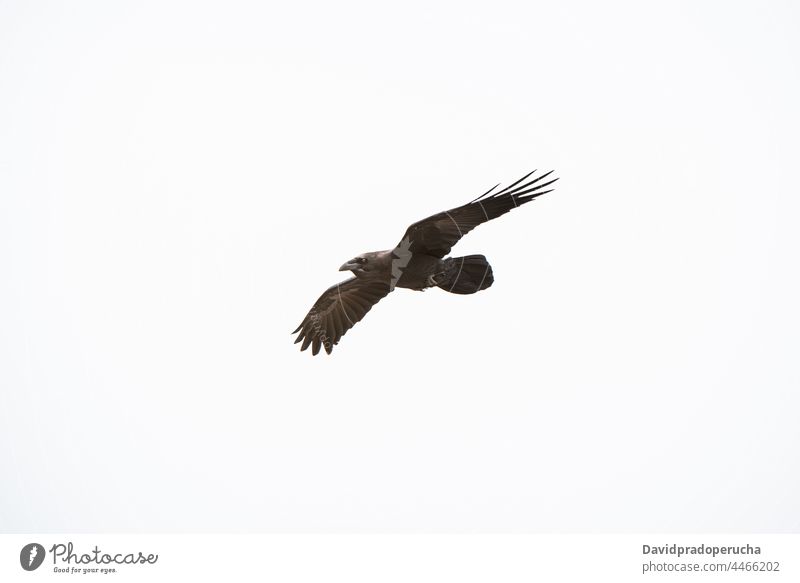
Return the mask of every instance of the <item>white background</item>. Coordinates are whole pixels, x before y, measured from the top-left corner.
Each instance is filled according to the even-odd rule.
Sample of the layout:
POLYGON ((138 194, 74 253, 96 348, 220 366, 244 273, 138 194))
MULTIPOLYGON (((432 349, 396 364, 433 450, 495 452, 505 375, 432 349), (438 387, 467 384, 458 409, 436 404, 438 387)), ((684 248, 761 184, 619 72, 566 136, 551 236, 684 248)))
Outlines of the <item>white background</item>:
POLYGON ((188 2, 0 3, 0 528, 4 531, 226 531, 789 532, 800 528, 798 232, 799 19, 792 2, 551 3, 203 3, 188 2), (300 353, 290 334, 322 290, 343 278, 337 266, 362 251, 392 247, 410 222, 470 200, 498 181, 510 183, 534 167, 558 170, 557 191, 472 232, 453 252, 487 254, 497 277, 493 288, 470 297, 396 290, 347 335, 330 357, 300 353))

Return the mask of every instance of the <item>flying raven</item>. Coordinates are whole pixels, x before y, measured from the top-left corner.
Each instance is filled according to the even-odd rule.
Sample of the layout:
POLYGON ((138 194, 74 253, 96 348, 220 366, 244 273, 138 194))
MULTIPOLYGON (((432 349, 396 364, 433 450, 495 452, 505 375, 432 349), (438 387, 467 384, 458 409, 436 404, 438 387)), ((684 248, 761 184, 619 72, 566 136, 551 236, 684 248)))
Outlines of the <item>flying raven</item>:
POLYGON ((363 253, 343 264, 338 271, 352 271, 354 276, 327 289, 316 302, 294 333, 300 332, 294 343, 302 342, 301 350, 306 350, 310 345, 315 356, 323 346, 329 354, 345 333, 366 315, 371 308, 396 287, 418 290, 434 287, 456 294, 470 294, 489 288, 493 282, 492 268, 483 255, 472 255, 461 257, 445 257, 459 240, 478 225, 498 217, 552 190, 543 190, 558 179, 542 182, 552 171, 528 180, 537 171, 533 171, 511 185, 493 194, 499 184, 468 204, 433 215, 411 225, 398 245, 394 249, 363 253))

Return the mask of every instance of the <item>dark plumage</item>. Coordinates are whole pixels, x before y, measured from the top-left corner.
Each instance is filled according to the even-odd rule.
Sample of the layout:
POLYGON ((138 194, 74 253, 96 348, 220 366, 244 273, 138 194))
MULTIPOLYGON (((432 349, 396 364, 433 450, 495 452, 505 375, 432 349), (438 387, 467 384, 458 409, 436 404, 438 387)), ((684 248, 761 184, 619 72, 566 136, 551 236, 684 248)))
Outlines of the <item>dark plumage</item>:
POLYGON ((396 287, 423 290, 430 287, 438 287, 452 293, 471 294, 490 287, 494 281, 491 267, 483 255, 473 255, 455 258, 445 257, 459 240, 478 225, 498 217, 552 190, 543 190, 558 179, 542 182, 552 171, 530 180, 535 171, 496 193, 497 185, 468 204, 430 216, 409 226, 400 243, 392 249, 361 254, 342 265, 339 271, 351 271, 355 276, 331 287, 323 293, 294 332, 299 334, 294 343, 302 342, 301 351, 311 346, 313 355, 318 354, 322 346, 328 354, 347 331, 365 316, 372 307, 396 287))

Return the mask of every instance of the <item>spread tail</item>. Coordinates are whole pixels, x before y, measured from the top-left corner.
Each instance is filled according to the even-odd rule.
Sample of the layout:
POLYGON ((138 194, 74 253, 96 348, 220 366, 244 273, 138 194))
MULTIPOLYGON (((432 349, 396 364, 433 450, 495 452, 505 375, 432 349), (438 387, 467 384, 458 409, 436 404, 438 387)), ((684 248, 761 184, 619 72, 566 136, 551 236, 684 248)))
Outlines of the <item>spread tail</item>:
MULTIPOLYGON (((472 294, 490 287, 493 282, 492 268, 483 255, 470 255, 465 257, 449 258, 445 260, 445 270, 442 281, 437 284, 439 288, 452 293, 461 294, 472 294)), ((437 282, 442 276, 437 276, 437 282)))

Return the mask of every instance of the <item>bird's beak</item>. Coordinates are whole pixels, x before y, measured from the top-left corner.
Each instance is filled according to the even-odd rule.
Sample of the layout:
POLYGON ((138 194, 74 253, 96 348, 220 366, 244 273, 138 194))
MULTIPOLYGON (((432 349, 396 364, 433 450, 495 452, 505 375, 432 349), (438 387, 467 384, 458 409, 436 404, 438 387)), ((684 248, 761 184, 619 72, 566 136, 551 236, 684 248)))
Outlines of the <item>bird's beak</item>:
POLYGON ((359 264, 353 260, 351 260, 347 262, 340 266, 339 271, 349 271, 355 269, 359 266, 359 264))

